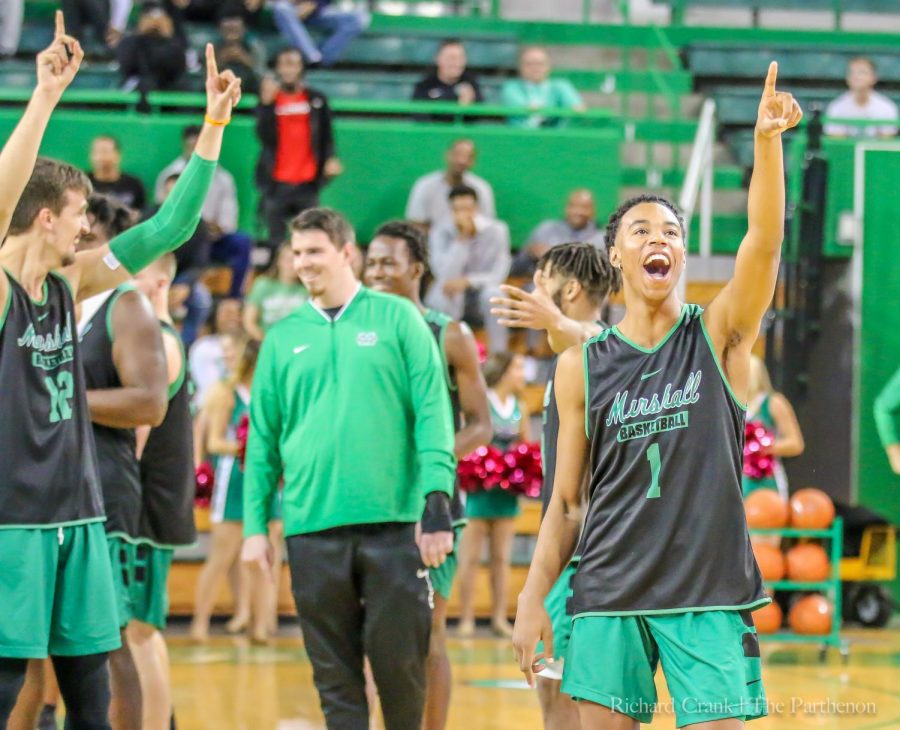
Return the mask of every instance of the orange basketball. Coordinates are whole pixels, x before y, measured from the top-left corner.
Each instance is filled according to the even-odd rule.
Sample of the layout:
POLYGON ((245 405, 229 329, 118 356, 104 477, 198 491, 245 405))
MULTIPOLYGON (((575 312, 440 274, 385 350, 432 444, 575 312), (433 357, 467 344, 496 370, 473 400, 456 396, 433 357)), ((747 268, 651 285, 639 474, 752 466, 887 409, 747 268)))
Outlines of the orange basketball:
POLYGON ((783 622, 783 613, 779 603, 773 602, 753 612, 752 616, 758 633, 761 634, 770 634, 779 631, 783 622))
POLYGON ((829 496, 820 490, 811 488, 806 488, 798 491, 792 496, 790 501, 791 523, 792 527, 804 529, 823 529, 830 526, 835 516, 834 504, 829 496))
POLYGON ((761 572, 763 579, 767 581, 777 581, 782 579, 785 574, 785 563, 784 556, 778 547, 758 541, 752 541, 752 548, 761 572))
POLYGON ((814 543, 797 544, 789 550, 786 555, 787 575, 790 580, 802 582, 815 582, 827 580, 831 569, 827 553, 821 545, 814 543))
POLYGON ((790 610, 788 619, 791 629, 798 634, 817 635, 827 634, 831 631, 832 617, 832 608, 828 600, 820 594, 811 594, 797 601, 790 610))
POLYGON ((744 501, 747 523, 750 528, 764 529, 785 527, 788 522, 789 513, 787 504, 775 490, 763 488, 752 492, 744 501))

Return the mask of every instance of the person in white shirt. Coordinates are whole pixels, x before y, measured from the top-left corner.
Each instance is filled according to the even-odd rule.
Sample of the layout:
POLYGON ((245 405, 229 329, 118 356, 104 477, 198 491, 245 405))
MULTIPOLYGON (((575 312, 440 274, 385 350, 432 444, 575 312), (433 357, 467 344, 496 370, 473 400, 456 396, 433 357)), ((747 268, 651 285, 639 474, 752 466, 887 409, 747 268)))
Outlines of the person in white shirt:
POLYGON ((508 274, 511 260, 509 231, 506 223, 481 215, 478 194, 473 188, 459 184, 451 189, 448 196, 452 214, 433 228, 429 237, 430 267, 435 279, 425 297, 427 306, 476 326, 482 325, 487 329, 490 352, 504 352, 508 344, 508 330, 490 315, 490 298, 497 295, 508 274))
POLYGON ((6 0, 0 7, 0 59, 11 57, 16 53, 20 40, 24 11, 24 0, 6 0))
POLYGON ((849 90, 831 102, 827 107, 826 115, 830 120, 841 119, 869 119, 891 123, 860 126, 847 125, 832 121, 826 125, 824 131, 826 135, 838 137, 889 137, 897 135, 898 107, 894 102, 884 95, 873 90, 878 79, 876 67, 872 60, 863 56, 850 59, 846 80, 849 90))
MULTIPOLYGON (((229 266, 233 272, 229 297, 241 298, 244 281, 250 264, 253 241, 249 235, 238 230, 239 210, 235 180, 220 164, 215 170, 214 177, 202 210, 202 218, 209 231, 211 241, 210 260, 229 266)), ((156 179, 155 198, 158 203, 165 197, 165 182, 170 176, 180 174, 191 157, 201 127, 192 125, 185 128, 182 133, 182 154, 160 172, 156 179)))
POLYGON ((433 172, 418 179, 413 186, 407 205, 406 214, 407 219, 426 228, 430 228, 440 222, 451 218, 451 209, 449 199, 449 193, 454 186, 465 185, 475 190, 478 197, 480 212, 483 216, 493 219, 496 215, 493 189, 488 182, 471 172, 476 160, 476 148, 474 142, 468 139, 458 139, 453 142, 446 152, 446 169, 433 172))

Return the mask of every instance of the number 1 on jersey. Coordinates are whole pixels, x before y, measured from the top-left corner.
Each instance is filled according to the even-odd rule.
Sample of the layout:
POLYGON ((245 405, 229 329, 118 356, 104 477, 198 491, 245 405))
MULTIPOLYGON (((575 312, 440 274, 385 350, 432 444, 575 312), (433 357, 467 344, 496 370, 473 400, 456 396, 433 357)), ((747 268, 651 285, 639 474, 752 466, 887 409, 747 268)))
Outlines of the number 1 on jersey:
POLYGON ((659 479, 661 468, 660 452, 658 443, 654 443, 648 447, 647 454, 647 459, 650 465, 651 473, 651 484, 646 496, 647 499, 659 498, 661 496, 659 479))

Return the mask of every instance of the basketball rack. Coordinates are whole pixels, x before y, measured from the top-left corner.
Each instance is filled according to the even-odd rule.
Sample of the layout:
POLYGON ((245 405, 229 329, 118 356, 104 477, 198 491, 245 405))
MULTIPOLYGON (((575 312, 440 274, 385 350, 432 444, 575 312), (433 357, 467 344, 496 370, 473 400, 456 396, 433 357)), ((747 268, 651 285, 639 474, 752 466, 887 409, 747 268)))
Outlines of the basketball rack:
POLYGON ((829 555, 830 576, 827 580, 816 582, 801 582, 788 580, 766 581, 766 588, 773 591, 816 592, 824 594, 831 603, 833 614, 830 633, 822 635, 799 634, 793 631, 785 630, 770 634, 759 634, 759 640, 769 643, 792 643, 820 645, 820 660, 825 661, 829 648, 837 648, 845 664, 849 657, 849 645, 841 636, 842 597, 841 566, 843 539, 843 519, 837 516, 830 527, 825 529, 776 528, 768 529, 750 529, 751 536, 771 535, 789 538, 821 539, 830 541, 830 549, 826 549, 829 555))

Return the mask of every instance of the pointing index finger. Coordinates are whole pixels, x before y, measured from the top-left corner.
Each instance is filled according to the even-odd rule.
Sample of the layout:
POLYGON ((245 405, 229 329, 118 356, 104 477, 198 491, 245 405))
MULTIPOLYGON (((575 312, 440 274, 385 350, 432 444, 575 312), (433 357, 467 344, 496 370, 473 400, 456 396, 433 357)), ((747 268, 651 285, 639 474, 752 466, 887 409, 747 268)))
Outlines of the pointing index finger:
POLYGON ((55 14, 55 31, 54 38, 57 39, 65 35, 64 16, 62 10, 57 10, 55 14))
POLYGON ((206 48, 206 54, 207 78, 214 78, 218 76, 218 70, 213 46, 211 43, 207 43, 206 48))
POLYGON ((769 66, 764 88, 764 95, 769 96, 775 96, 776 81, 778 66, 777 61, 772 61, 769 66))

